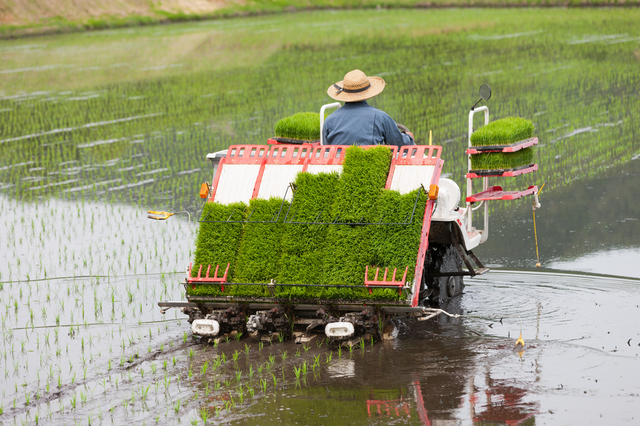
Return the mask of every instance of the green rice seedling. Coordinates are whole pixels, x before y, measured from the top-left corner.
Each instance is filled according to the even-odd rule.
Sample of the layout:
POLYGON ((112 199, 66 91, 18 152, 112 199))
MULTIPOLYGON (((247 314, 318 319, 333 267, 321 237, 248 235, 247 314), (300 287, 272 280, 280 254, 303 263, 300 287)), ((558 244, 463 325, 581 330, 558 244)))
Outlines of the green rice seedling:
POLYGON ((287 356, 287 351, 283 351, 281 354, 281 356, 283 361, 286 360, 287 356))
MULTIPOLYGON (((267 283, 278 275, 280 254, 280 242, 283 231, 282 223, 288 204, 277 198, 270 198, 269 200, 259 199, 251 200, 246 212, 246 216, 249 222, 244 225, 243 232, 238 251, 234 281, 244 283, 267 283), (277 214, 282 209, 278 222, 270 223, 254 223, 260 221, 271 221, 277 214)), ((229 290, 231 294, 239 296, 269 296, 268 290, 263 286, 231 286, 229 290)))
POLYGON ((237 349, 233 354, 232 357, 233 357, 233 361, 236 362, 238 360, 240 353, 237 349))
POLYGON ((276 124, 274 130, 276 137, 308 141, 316 141, 320 139, 320 114, 313 112, 302 112, 280 119, 276 124))
MULTIPOLYGON (((299 284, 322 283, 323 269, 322 258, 324 254, 326 237, 328 229, 327 225, 288 224, 284 226, 281 244, 280 270, 277 281, 284 283, 299 284)), ((329 222, 333 220, 330 210, 333 203, 340 176, 336 173, 321 173, 317 174, 299 173, 294 183, 296 187, 295 200, 291 206, 290 214, 297 222, 329 222)), ((291 292, 291 288, 283 287, 278 289, 278 294, 283 297, 287 297, 291 292)))
POLYGON ((267 381, 263 379, 262 379, 260 381, 261 388, 264 394, 265 393, 266 395, 267 381))
POLYGON ((249 378, 252 378, 253 374, 254 374, 253 367, 251 364, 249 367, 249 378))
POLYGON ((236 377, 236 381, 240 382, 242 372, 239 370, 235 372, 236 377))
POLYGON ((326 360, 326 364, 327 364, 332 360, 332 356, 333 352, 331 350, 329 353, 325 353, 326 360))
MULTIPOLYGON (((339 217, 340 221, 357 223, 361 221, 377 222, 376 206, 385 185, 391 159, 391 151, 386 147, 382 146, 367 150, 354 146, 346 150, 342 174, 337 186, 335 200, 331 207, 332 217, 339 217)), ((366 265, 370 264, 373 248, 370 242, 370 226, 331 226, 328 231, 326 243, 326 252, 324 258, 325 280, 326 284, 351 285, 362 285, 366 265)), ((330 288, 325 291, 327 298, 367 298, 369 293, 363 288, 363 290, 330 288)))
POLYGON ((473 132, 470 139, 472 146, 506 145, 533 137, 534 127, 532 121, 517 117, 507 117, 501 119, 495 120, 473 132))
POLYGON ((173 403, 175 414, 179 413, 180 408, 181 404, 181 402, 179 398, 178 400, 173 403))
POLYGON ((239 333, 236 333, 235 337, 237 342, 238 341, 241 339, 243 333, 242 332, 238 332, 239 333))
POLYGON ((276 378, 275 374, 271 373, 273 379, 274 387, 274 389, 277 385, 277 376, 276 378))
POLYGON ((204 407, 200 409, 200 416, 203 421, 203 422, 206 426, 209 416, 209 410, 206 408, 208 407, 204 407))
POLYGON ((339 358, 341 358, 342 351, 342 347, 340 346, 338 346, 337 350, 339 358))
MULTIPOLYGON (((192 271, 192 276, 196 276, 201 265, 205 272, 209 265, 219 265, 224 270, 229 262, 230 266, 228 277, 233 280, 235 268, 237 252, 242 231, 242 223, 226 223, 202 222, 199 227, 196 244, 196 251, 194 265, 192 271)), ((202 219, 214 221, 218 220, 223 221, 231 220, 242 221, 245 217, 246 205, 242 203, 223 205, 216 203, 206 203, 202 213, 202 219)), ((190 295, 223 295, 219 285, 201 285, 187 290, 190 295)))
POLYGON ((150 388, 150 385, 149 385, 145 388, 141 386, 141 398, 144 402, 146 400, 147 394, 150 388))
POLYGON ((245 342, 245 354, 248 355, 249 353, 250 348, 245 342))
POLYGON ((301 367, 295 367, 294 365, 294 372, 297 380, 298 379, 300 378, 301 371, 301 367))
POLYGON ((201 369, 201 372, 203 375, 206 374, 207 371, 209 366, 209 362, 207 359, 203 365, 201 369))
POLYGON ((471 157, 471 166, 473 170, 493 170, 510 169, 528 165, 533 163, 534 148, 530 147, 511 153, 494 153, 494 152, 474 154, 471 157))

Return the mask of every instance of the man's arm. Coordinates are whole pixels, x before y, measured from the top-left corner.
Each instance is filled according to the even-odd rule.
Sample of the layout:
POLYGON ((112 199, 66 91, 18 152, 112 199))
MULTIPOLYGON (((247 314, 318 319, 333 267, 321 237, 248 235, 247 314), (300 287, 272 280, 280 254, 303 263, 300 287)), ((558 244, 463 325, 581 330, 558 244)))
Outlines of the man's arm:
POLYGON ((387 114, 381 111, 380 117, 382 126, 384 130, 384 135, 386 144, 391 145, 395 145, 399 147, 407 145, 415 145, 413 134, 409 133, 401 133, 397 126, 396 122, 387 114))

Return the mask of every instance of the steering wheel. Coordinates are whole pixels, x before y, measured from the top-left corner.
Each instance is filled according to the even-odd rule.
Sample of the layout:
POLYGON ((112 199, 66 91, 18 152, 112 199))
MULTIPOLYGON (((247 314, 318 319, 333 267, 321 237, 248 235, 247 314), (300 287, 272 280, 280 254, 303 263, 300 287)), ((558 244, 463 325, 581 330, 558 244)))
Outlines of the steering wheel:
POLYGON ((399 131, 402 133, 410 133, 410 131, 405 125, 398 123, 396 123, 399 131))

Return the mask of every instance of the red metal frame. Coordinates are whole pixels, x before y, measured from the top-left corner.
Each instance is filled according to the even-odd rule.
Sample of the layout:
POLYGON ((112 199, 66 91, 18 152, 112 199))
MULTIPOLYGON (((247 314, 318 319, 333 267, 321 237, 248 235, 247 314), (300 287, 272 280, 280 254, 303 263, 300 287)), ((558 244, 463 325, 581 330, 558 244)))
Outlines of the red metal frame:
POLYGON ((263 172, 264 172, 264 165, 267 159, 270 147, 267 145, 260 145, 245 144, 241 145, 231 145, 228 149, 226 157, 222 158, 218 166, 218 168, 212 187, 211 196, 209 197, 209 201, 214 201, 220 178, 224 164, 260 164, 261 166, 252 195, 252 199, 256 197, 258 192, 263 172))
POLYGON ((509 171, 502 173, 484 175, 468 172, 466 177, 471 179, 475 178, 494 177, 513 177, 534 172, 538 170, 538 164, 534 164, 530 167, 525 168, 519 170, 509 171))
POLYGON ((408 145, 400 148, 397 157, 397 165, 437 165, 441 157, 442 147, 437 145, 408 145))
POLYGON ((267 157, 267 153, 270 148, 268 145, 243 144, 241 145, 231 145, 228 149, 227 154, 225 158, 227 163, 232 164, 261 164, 267 157))
POLYGON ((307 162, 314 145, 309 144, 293 145, 279 144, 274 146, 270 147, 270 152, 266 162, 266 164, 273 165, 303 165, 307 162))
MULTIPOLYGON (((281 144, 270 139, 270 145, 233 145, 228 148, 227 156, 221 159, 212 186, 211 194, 208 200, 214 201, 223 167, 226 164, 260 164, 260 168, 252 194, 254 200, 258 195, 264 172, 265 164, 274 165, 278 164, 287 165, 303 165, 302 171, 307 171, 308 165, 342 165, 346 149, 350 146, 344 145, 336 145, 302 144, 281 144)), ((389 189, 396 164, 399 158, 397 146, 388 146, 392 151, 392 159, 388 178, 384 189, 389 189)), ((421 146, 411 146, 422 152, 427 151, 421 146)), ((369 149, 380 145, 367 145, 360 148, 369 149)), ((421 162, 415 164, 432 164, 428 162, 421 162)), ((437 157, 439 159, 439 150, 437 157)))
POLYGON ((368 270, 369 266, 367 265, 365 269, 365 277, 364 281, 365 287, 369 288, 369 293, 372 294, 372 288, 369 286, 397 286, 400 294, 405 283, 409 267, 406 267, 401 281, 395 281, 397 270, 397 268, 394 268, 393 275, 391 280, 387 280, 388 268, 385 268, 383 279, 379 282, 378 278, 380 267, 376 268, 375 276, 373 280, 368 280, 368 270))
POLYGON ((346 150, 349 146, 335 145, 313 146, 307 165, 342 165, 346 150))
POLYGON ((529 186, 528 189, 520 191, 503 191, 501 186, 493 186, 484 191, 478 193, 466 198, 466 202, 472 203, 474 202, 496 200, 513 200, 518 198, 536 193, 538 190, 537 186, 529 186))
MULTIPOLYGON (((415 270, 414 277, 413 298, 411 306, 413 307, 417 307, 419 299, 419 288, 424 267, 424 262, 428 245, 428 240, 433 209, 435 204, 435 200, 429 200, 426 206, 423 219, 423 224, 421 232, 421 238, 415 270)), ((436 155, 435 167, 430 185, 438 185, 439 180, 444 162, 440 157, 439 159, 441 147, 437 146, 439 149, 436 155)))
POLYGON ((496 145, 495 148, 497 149, 483 149, 480 147, 470 148, 466 150, 466 154, 475 154, 497 152, 508 153, 512 153, 538 144, 538 137, 533 137, 508 146, 504 146, 496 145))
POLYGON ((203 265, 200 265, 197 277, 192 277, 192 263, 190 263, 188 270, 187 278, 187 282, 191 284, 193 289, 195 289, 195 283, 219 283, 221 286, 221 291, 224 292, 224 284, 227 280, 228 271, 230 267, 230 263, 228 263, 223 276, 218 278, 219 265, 216 265, 213 277, 209 277, 210 270, 212 265, 208 265, 205 277, 201 277, 201 274, 203 265))

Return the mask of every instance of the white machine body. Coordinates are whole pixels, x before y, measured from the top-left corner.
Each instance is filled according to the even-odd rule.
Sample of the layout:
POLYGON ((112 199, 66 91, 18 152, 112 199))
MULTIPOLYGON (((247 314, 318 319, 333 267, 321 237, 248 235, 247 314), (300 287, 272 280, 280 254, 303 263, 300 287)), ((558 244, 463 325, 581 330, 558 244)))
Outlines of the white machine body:
POLYGON ((355 332, 353 324, 349 322, 334 322, 326 325, 325 328, 325 333, 328 338, 340 339, 344 339, 349 338, 353 336, 355 332))
POLYGON ((218 321, 210 319, 195 319, 192 324, 192 330, 193 334, 202 336, 213 337, 217 336, 219 334, 220 328, 218 321))

